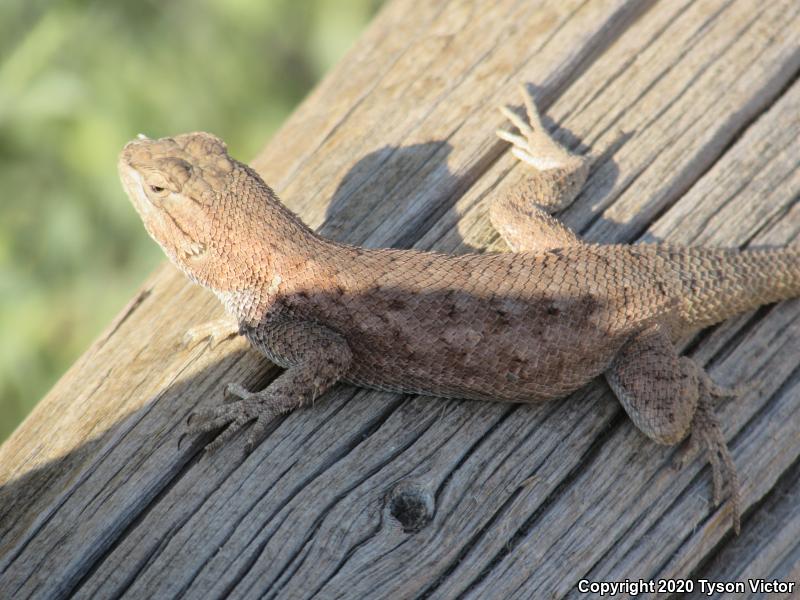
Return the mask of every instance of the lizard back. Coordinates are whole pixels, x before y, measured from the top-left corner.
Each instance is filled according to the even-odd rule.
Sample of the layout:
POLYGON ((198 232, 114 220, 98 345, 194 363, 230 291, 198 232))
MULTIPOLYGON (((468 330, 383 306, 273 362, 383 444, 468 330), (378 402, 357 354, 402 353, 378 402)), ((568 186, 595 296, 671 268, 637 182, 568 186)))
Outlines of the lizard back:
POLYGON ((654 262, 662 260, 652 253, 627 246, 582 246, 539 253, 446 255, 412 250, 373 250, 330 244, 330 256, 320 250, 315 260, 278 289, 246 331, 257 346, 278 347, 275 335, 286 335, 273 324, 288 321, 321 323, 345 337, 355 359, 346 379, 353 383, 381 389, 477 399, 496 399, 521 402, 543 400, 564 395, 602 372, 628 337, 677 304, 665 291, 670 286, 654 278, 654 262))

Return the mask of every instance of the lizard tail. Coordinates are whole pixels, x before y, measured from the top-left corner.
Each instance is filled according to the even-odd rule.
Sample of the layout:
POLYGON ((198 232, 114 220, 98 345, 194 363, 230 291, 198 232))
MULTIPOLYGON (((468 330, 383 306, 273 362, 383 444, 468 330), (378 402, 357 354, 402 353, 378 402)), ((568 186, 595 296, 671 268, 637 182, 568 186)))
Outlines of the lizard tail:
POLYGON ((782 248, 746 250, 705 248, 685 248, 662 246, 656 252, 677 268, 683 299, 680 316, 689 328, 705 327, 765 304, 800 296, 800 248, 792 246, 782 248))

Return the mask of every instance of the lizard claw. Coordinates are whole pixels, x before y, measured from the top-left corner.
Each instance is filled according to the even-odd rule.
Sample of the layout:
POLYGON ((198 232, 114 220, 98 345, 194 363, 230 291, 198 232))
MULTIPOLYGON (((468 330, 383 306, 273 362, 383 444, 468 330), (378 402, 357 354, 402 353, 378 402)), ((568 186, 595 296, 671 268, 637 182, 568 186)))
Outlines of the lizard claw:
POLYGON ((247 454, 251 453, 254 448, 261 443, 266 436, 267 432, 267 426, 272 419, 273 415, 270 411, 260 415, 252 426, 247 438, 245 446, 245 451, 247 454))

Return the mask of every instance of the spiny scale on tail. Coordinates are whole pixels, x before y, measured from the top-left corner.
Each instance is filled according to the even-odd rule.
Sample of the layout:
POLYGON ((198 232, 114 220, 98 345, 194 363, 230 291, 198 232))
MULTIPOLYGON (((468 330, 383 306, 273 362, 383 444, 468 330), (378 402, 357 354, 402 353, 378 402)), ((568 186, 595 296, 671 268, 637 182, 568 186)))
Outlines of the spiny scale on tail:
POLYGON ((658 254, 676 266, 684 300, 681 309, 681 316, 686 326, 693 329, 705 327, 763 305, 791 298, 800 295, 800 248, 792 247, 747 250, 668 246, 658 246, 658 254))

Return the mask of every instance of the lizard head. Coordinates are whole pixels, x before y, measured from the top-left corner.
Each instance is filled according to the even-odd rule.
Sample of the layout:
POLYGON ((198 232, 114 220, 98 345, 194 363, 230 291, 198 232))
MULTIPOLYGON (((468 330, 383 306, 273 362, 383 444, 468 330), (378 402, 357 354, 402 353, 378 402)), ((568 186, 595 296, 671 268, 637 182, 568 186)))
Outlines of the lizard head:
POLYGON ((215 247, 215 240, 225 238, 220 235, 225 226, 221 218, 220 199, 235 169, 235 162, 228 155, 226 145, 218 138, 210 134, 199 132, 158 139, 149 139, 142 135, 127 144, 122 151, 118 163, 119 174, 125 189, 151 237, 161 246, 169 258, 195 281, 208 286, 206 275, 209 263, 220 249, 215 247))

